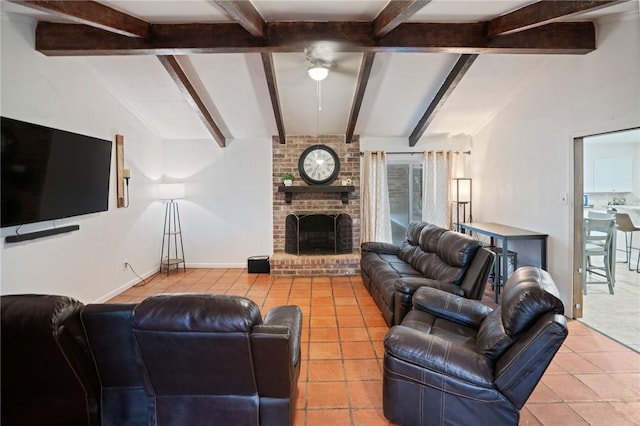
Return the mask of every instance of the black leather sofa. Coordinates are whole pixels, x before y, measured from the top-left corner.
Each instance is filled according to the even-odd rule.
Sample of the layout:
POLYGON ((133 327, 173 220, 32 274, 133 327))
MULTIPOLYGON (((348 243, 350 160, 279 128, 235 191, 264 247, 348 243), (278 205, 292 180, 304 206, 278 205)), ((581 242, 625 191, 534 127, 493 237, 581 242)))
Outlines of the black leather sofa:
POLYGON ((413 299, 414 309, 407 314, 401 324, 391 328, 385 338, 385 348, 383 386, 383 402, 384 414, 391 422, 404 425, 518 425, 520 411, 568 334, 563 304, 559 298, 558 289, 548 273, 538 268, 526 267, 517 270, 506 283, 501 304, 493 310, 479 302, 426 287, 417 290, 413 299))
POLYGON ((423 222, 414 222, 409 225, 406 232, 406 238, 399 246, 377 242, 364 242, 361 247, 361 273, 363 281, 389 325, 399 324, 412 307, 412 296, 418 288, 426 286, 480 301, 484 293, 489 275, 493 267, 495 256, 492 252, 482 246, 481 242, 464 234, 423 222))
POLYGON ((24 425, 165 425, 189 424, 284 425, 293 423, 297 382, 300 370, 300 340, 302 313, 296 305, 272 308, 263 319, 257 305, 249 299, 233 296, 202 294, 155 295, 137 304, 83 304, 69 297, 38 295, 1 296, 2 342, 1 352, 2 368, 1 422, 3 426, 24 425))
POLYGON ((69 425, 86 426, 99 424, 99 405, 100 391, 98 377, 90 355, 87 342, 79 320, 80 313, 84 305, 75 299, 61 296, 29 295, 4 295, 0 299, 1 328, 0 332, 1 390, 0 422, 3 426, 22 425, 69 425))

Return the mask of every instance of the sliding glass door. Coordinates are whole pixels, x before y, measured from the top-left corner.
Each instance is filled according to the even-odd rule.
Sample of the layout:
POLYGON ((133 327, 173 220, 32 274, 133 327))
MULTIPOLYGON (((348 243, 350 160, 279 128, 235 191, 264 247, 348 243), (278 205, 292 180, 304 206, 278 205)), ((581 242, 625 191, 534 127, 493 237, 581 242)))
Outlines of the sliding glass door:
POLYGON ((406 229, 409 223, 416 221, 420 221, 422 216, 422 181, 423 175, 421 162, 408 160, 398 160, 388 162, 388 180, 393 242, 396 244, 400 243, 405 237, 406 229))

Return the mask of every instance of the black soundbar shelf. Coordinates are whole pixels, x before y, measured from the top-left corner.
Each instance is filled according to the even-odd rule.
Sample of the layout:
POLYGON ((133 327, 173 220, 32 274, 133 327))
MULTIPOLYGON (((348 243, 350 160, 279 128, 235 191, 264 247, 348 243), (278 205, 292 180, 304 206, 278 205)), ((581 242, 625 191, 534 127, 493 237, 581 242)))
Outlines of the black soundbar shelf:
POLYGON ((57 228, 53 228, 40 231, 25 233, 23 234, 13 235, 5 237, 5 243, 13 243, 30 240, 41 238, 74 231, 79 230, 79 225, 71 225, 57 228))

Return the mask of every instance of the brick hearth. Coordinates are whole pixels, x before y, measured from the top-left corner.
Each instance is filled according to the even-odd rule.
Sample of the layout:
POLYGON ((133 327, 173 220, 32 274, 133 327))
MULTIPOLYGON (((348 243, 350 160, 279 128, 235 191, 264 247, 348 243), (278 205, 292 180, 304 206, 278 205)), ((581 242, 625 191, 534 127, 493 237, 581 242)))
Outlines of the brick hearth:
POLYGON ((294 255, 282 253, 277 253, 270 258, 271 276, 333 276, 356 275, 360 275, 360 253, 336 255, 294 255))
POLYGON ((294 276, 325 275, 329 276, 356 275, 360 273, 360 255, 359 251, 361 222, 360 217, 360 155, 359 137, 354 137, 352 143, 346 144, 343 135, 321 135, 319 136, 287 136, 285 144, 280 144, 278 138, 274 137, 272 142, 273 164, 273 252, 270 261, 271 274, 275 276, 294 276), (312 214, 310 213, 333 214, 348 214, 352 221, 352 239, 353 253, 336 255, 299 255, 285 254, 285 221, 288 214, 312 214), (278 192, 278 188, 282 183, 282 177, 285 172, 293 172, 295 176, 294 185, 308 185, 299 177, 298 166, 299 156, 308 146, 319 144, 328 145, 335 150, 340 160, 340 172, 338 178, 332 185, 340 185, 343 180, 350 179, 356 190, 348 195, 348 203, 344 204, 339 193, 294 193, 290 204, 286 203, 284 193, 278 192))

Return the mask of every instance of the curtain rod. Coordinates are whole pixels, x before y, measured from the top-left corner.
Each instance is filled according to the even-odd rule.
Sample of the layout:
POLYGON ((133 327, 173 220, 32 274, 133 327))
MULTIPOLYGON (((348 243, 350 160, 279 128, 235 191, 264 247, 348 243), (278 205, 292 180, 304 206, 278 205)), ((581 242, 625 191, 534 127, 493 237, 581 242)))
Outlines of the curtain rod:
MULTIPOLYGON (((411 151, 403 152, 399 151, 397 152, 385 152, 385 154, 390 155, 400 155, 402 154, 406 155, 407 154, 411 155, 418 154, 422 154, 425 152, 423 151, 411 151)), ((457 154, 465 154, 470 155, 472 151, 452 151, 452 153, 457 154)), ((438 153, 442 153, 446 152, 441 150, 439 151, 435 151, 438 155, 438 153)), ((364 156, 364 152, 360 151, 360 156, 364 156)))

